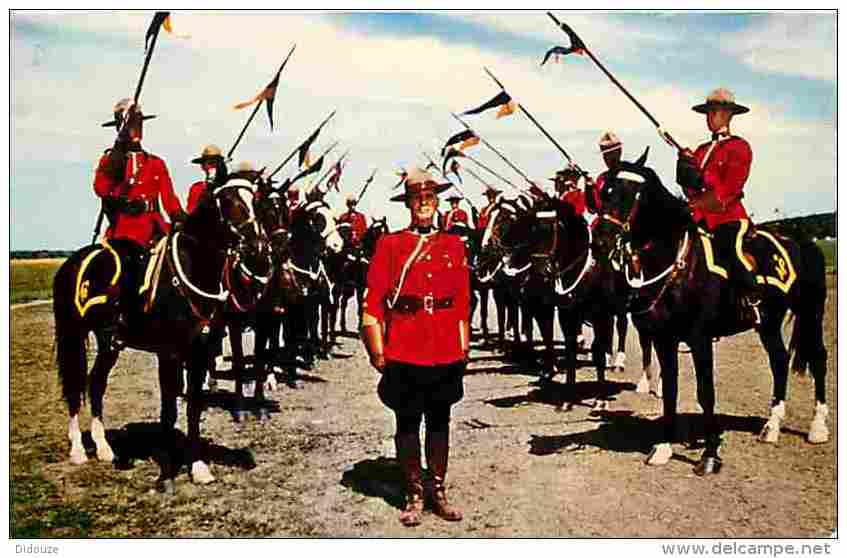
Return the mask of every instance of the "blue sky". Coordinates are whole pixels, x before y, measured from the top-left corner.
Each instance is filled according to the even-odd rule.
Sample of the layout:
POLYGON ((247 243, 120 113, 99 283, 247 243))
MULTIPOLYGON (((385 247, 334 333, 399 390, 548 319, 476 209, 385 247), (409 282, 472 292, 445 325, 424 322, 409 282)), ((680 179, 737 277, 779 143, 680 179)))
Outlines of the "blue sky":
MULTIPOLYGON (((374 168, 379 171, 360 207, 370 216, 387 215, 393 227, 404 226, 408 217, 401 205, 387 202, 398 165, 424 164, 422 149, 434 153, 438 144, 461 128, 449 115, 481 104, 499 91, 481 69, 487 65, 581 165, 592 171, 603 170, 596 143, 603 130, 612 129, 622 138, 628 159, 651 147, 651 163, 672 190, 675 153, 658 139, 655 129, 586 57, 572 57, 539 68, 544 51, 567 40, 542 12, 244 13, 174 12, 174 31, 191 36, 185 40, 161 33, 141 100, 146 112, 159 115, 146 126, 144 147, 165 158, 182 200, 199 172, 189 162, 207 142, 229 148, 250 112, 232 110, 234 103, 250 98, 267 83, 293 43, 299 45, 284 73, 275 106, 276 129, 271 133, 263 109, 234 156, 273 168, 334 108, 339 112, 320 137, 318 149, 337 139, 352 152, 342 183, 343 192, 357 191, 374 168)), ((773 217, 775 208, 790 216, 836 210, 836 20, 834 12, 733 13, 655 12, 559 12, 559 17, 572 25, 597 57, 618 77, 680 142, 693 147, 707 137, 704 118, 689 109, 717 86, 729 87, 752 112, 734 119, 733 130, 751 142, 755 159, 744 202, 760 221, 773 217)), ((72 249, 88 243, 99 206, 91 186, 95 160, 113 141, 113 132, 101 127, 116 100, 132 94, 143 59, 143 36, 153 12, 101 12, 62 13, 14 12, 11 17, 11 88, 10 249, 72 249)), ((540 182, 565 163, 553 146, 520 114, 496 121, 492 113, 471 117, 474 128, 540 182)), ((472 153, 519 185, 520 178, 482 146, 472 153)), ((479 205, 483 186, 467 176, 463 189, 479 205)), ((340 210, 342 197, 332 193, 329 201, 340 210)))

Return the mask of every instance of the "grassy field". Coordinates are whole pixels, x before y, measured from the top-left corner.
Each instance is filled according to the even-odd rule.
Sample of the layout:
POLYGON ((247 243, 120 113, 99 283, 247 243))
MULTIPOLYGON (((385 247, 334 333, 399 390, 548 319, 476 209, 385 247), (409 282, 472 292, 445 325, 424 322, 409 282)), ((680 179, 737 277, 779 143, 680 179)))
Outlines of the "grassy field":
MULTIPOLYGON (((10 304, 20 303, 51 298, 51 287, 54 274, 64 260, 56 257, 56 259, 40 259, 10 260, 10 275, 11 279, 10 292, 10 304)), ((828 272, 833 274, 836 270, 837 252, 837 240, 828 241, 818 240, 818 245, 824 253, 828 272)))
POLYGON ((10 304, 48 299, 52 297, 52 283, 55 272, 64 260, 58 259, 44 259, 10 260, 10 304))

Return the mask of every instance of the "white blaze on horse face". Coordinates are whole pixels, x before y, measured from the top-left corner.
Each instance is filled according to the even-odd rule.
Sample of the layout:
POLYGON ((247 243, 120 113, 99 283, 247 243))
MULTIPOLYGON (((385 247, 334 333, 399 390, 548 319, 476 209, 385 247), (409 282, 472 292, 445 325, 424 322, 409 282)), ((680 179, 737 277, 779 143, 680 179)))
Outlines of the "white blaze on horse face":
POLYGON ((315 210, 319 215, 323 216, 326 224, 324 228, 321 232, 321 237, 325 239, 326 247, 336 254, 340 253, 343 247, 343 239, 338 231, 334 218, 328 207, 321 207, 315 210))
POLYGON ((254 193, 246 188, 239 188, 237 193, 240 199, 241 199, 245 206, 249 216, 249 223, 252 223, 252 227, 257 237, 259 236, 259 228, 255 213, 254 206, 253 208, 254 193))
POLYGON ((641 184, 645 183, 645 178, 638 174, 628 171, 621 171, 616 174, 619 179, 627 180, 633 182, 641 183, 641 184))
POLYGON ((483 236, 481 243, 481 248, 485 248, 487 247, 491 237, 494 224, 496 220, 499 215, 500 210, 498 209, 493 210, 488 220, 483 236))

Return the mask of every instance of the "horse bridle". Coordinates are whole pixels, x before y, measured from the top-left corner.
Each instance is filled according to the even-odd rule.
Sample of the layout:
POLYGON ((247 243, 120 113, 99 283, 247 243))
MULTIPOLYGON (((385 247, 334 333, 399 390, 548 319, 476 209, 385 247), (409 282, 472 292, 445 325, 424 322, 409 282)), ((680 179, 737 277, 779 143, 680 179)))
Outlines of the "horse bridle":
POLYGON ((625 220, 621 220, 605 212, 600 218, 618 226, 622 229, 618 234, 618 245, 621 261, 619 265, 623 268, 625 279, 630 287, 637 290, 663 281, 659 289, 645 310, 631 312, 635 314, 643 314, 651 312, 688 264, 692 243, 687 229, 680 242, 673 262, 662 271, 649 279, 645 279, 641 265, 641 253, 653 247, 652 241, 640 247, 633 247, 630 234, 639 209, 645 180, 640 175, 625 170, 618 172, 616 176, 623 176, 638 184, 633 204, 625 220), (630 269, 639 275, 633 278, 630 274, 630 269))

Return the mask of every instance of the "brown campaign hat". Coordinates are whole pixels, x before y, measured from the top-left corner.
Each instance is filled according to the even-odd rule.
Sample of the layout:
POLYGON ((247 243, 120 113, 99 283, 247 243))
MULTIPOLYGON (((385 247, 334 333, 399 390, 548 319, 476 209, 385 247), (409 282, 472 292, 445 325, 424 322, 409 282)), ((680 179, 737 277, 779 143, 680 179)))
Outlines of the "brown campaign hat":
POLYGON ((200 156, 191 160, 191 163, 197 164, 201 164, 208 161, 216 161, 223 158, 221 150, 218 146, 210 144, 205 146, 202 151, 200 156))
POLYGON ((599 145, 601 153, 605 153, 613 151, 622 148, 622 143, 618 137, 614 133, 610 131, 606 131, 601 137, 599 141, 599 145))
POLYGON ((706 98, 706 102, 692 107, 694 111, 702 114, 706 114, 711 110, 721 108, 725 108, 731 110, 733 114, 743 114, 748 112, 749 108, 736 103, 734 94, 729 90, 725 88, 718 88, 710 93, 706 98))
POLYGON ((437 194, 444 192, 452 186, 450 182, 444 183, 438 183, 432 175, 426 171, 417 167, 411 169, 407 174, 404 183, 405 191, 390 198, 391 201, 400 202, 404 202, 409 197, 418 194, 423 191, 430 190, 437 194))
MULTIPOLYGON (((116 102, 113 108, 113 120, 101 124, 102 127, 119 127, 122 122, 122 115, 134 104, 134 100, 130 98, 125 98, 116 102)), ((154 115, 142 115, 142 120, 149 120, 157 117, 154 115)), ((140 105, 138 105, 136 110, 141 111, 140 105)))

